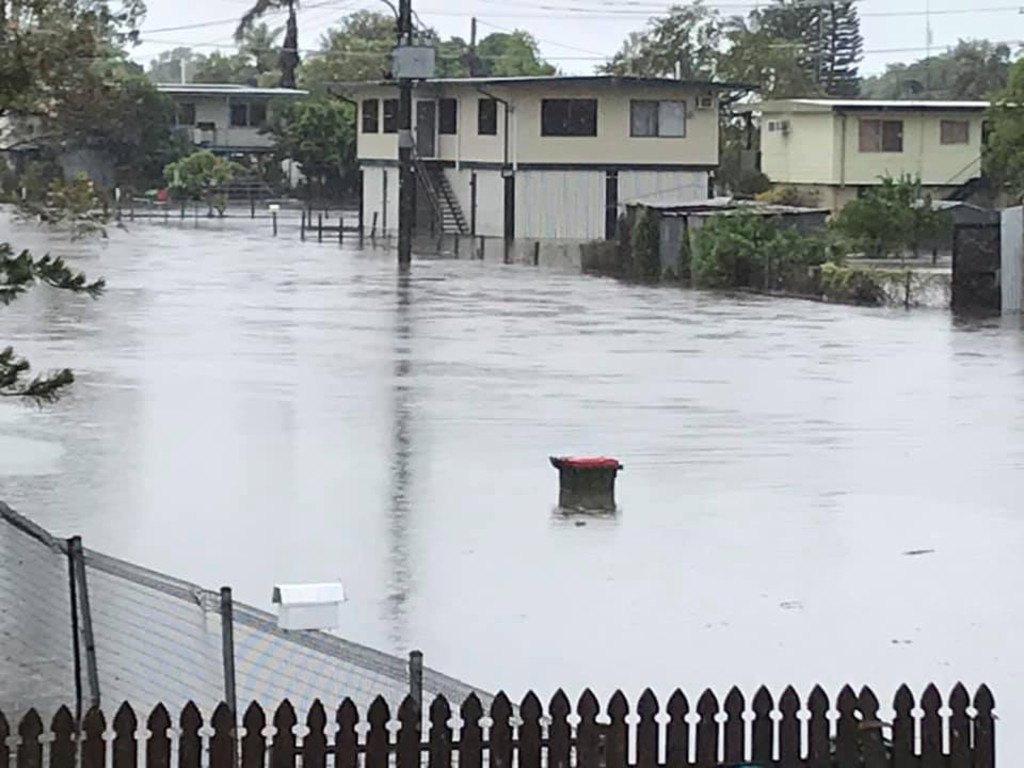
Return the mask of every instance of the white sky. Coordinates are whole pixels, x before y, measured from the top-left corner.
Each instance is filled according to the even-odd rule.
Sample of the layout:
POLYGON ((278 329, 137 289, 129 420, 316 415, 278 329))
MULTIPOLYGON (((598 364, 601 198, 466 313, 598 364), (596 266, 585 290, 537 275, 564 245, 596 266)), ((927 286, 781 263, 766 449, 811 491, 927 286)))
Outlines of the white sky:
MULTIPOLYGON (((614 52, 629 32, 643 27, 647 19, 662 12, 671 4, 665 0, 413 0, 413 6, 423 23, 436 28, 442 36, 460 35, 468 39, 471 16, 479 19, 479 35, 522 27, 539 39, 543 56, 570 74, 585 74, 614 52)), ((932 30, 932 51, 938 52, 964 38, 983 38, 1010 43, 1015 53, 1024 36, 1024 16, 1019 5, 1011 5, 1005 0, 859 0, 858 6, 865 43, 865 58, 861 66, 862 74, 880 73, 888 61, 909 61, 926 55, 928 21, 932 30)), ((143 42, 132 54, 142 64, 162 50, 189 44, 202 52, 233 49, 231 36, 236 20, 250 4, 249 0, 148 0, 149 12, 143 27, 143 42), (166 29, 185 26, 189 29, 166 29)), ((388 11, 382 0, 305 0, 300 13, 300 48, 316 49, 322 32, 346 14, 360 8, 388 11)), ((756 6, 757 0, 708 0, 707 5, 726 15, 745 13, 756 6)), ((270 23, 283 23, 283 13, 269 19, 270 23)))

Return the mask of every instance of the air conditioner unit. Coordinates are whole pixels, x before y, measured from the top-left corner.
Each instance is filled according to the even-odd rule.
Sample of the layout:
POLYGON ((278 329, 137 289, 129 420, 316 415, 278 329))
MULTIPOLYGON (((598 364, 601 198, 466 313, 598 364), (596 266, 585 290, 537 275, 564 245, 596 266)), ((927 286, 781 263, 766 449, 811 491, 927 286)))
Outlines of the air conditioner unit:
POLYGON ((697 108, 703 110, 714 108, 714 96, 709 94, 707 95, 702 95, 697 98, 697 108))

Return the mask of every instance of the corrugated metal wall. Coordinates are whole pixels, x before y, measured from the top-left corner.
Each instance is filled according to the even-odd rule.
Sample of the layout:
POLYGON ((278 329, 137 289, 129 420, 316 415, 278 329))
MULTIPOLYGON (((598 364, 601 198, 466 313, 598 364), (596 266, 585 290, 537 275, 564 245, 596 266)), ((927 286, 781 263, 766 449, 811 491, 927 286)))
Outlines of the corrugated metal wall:
POLYGON ((602 171, 523 171, 516 174, 516 238, 528 238, 596 239, 604 237, 605 223, 605 195, 606 173, 602 171))
POLYGON ((1024 308, 1024 296, 1021 291, 1024 287, 1024 208, 1018 206, 1002 211, 1001 226, 1001 262, 1000 273, 1002 314, 1020 313, 1024 308))
POLYGON ((368 234, 373 224, 373 215, 377 213, 377 234, 379 235, 387 231, 396 232, 398 223, 398 169, 373 166, 363 167, 363 191, 364 225, 368 234), (387 177, 386 190, 385 189, 385 173, 387 177), (387 196, 385 202, 385 191, 387 196))
POLYGON ((619 171, 619 202, 621 206, 641 200, 655 200, 666 203, 679 203, 705 200, 708 196, 708 174, 704 171, 619 171))

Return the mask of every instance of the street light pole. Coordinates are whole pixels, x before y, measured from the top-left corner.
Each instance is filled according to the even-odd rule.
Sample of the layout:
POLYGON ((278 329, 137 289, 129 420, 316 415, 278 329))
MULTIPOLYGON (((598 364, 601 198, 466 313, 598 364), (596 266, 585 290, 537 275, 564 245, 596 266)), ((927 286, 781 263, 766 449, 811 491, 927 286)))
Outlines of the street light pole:
MULTIPOLYGON (((399 181, 399 217, 398 262, 400 266, 408 266, 411 262, 413 221, 415 206, 415 180, 413 174, 412 99, 412 80, 407 76, 399 78, 398 137, 399 181)), ((411 46, 413 42, 412 9, 410 0, 400 0, 398 24, 398 46, 411 46)))

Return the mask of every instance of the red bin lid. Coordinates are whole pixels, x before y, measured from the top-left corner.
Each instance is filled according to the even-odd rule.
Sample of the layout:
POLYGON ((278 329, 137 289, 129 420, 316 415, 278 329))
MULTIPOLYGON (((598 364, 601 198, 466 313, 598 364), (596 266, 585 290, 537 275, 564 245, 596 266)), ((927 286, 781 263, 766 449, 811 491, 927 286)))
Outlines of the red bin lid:
POLYGON ((621 463, 615 458, 599 456, 592 457, 574 456, 569 457, 552 457, 551 461, 557 468, 561 466, 580 469, 585 468, 594 469, 598 468, 613 469, 622 469, 621 463))

